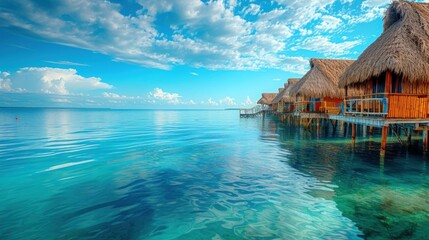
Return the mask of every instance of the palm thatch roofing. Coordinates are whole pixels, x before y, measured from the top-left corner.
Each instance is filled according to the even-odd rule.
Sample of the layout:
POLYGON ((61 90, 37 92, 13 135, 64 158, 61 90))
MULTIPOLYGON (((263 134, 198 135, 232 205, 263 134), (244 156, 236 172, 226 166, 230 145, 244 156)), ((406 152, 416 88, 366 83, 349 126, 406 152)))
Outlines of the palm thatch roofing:
POLYGON ((262 93, 262 98, 258 100, 257 104, 263 104, 268 105, 272 104, 272 100, 277 96, 277 93, 262 93))
POLYGON ((291 78, 289 79, 288 79, 287 83, 284 84, 285 88, 276 96, 272 102, 273 103, 279 103, 282 99, 285 101, 289 101, 291 100, 290 91, 297 83, 300 79, 298 78, 291 78))
POLYGON ((383 73, 388 70, 395 74, 403 77, 410 82, 429 82, 429 4, 403 1, 393 1, 386 11, 384 21, 384 30, 380 37, 368 47, 350 67, 343 74, 339 83, 340 87, 362 83, 374 77, 380 76, 383 73))
POLYGON ((336 98, 340 98, 344 97, 344 90, 338 87, 338 83, 341 75, 345 70, 348 67, 355 61, 353 60, 327 59, 320 59, 314 58, 310 60, 310 64, 311 68, 302 78, 290 91, 291 96, 298 96, 296 95, 307 96, 316 98, 329 97, 336 98))

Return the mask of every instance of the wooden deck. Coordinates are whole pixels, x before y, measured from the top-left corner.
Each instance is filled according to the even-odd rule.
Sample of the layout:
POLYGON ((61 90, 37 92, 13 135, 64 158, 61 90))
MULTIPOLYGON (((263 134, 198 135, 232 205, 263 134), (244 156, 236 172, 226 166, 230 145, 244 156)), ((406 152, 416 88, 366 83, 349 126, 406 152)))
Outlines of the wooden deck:
POLYGON ((429 125, 429 119, 425 118, 421 119, 402 119, 386 118, 378 117, 380 118, 372 117, 353 116, 335 115, 329 115, 329 119, 343 121, 348 123, 357 124, 376 127, 380 128, 384 126, 393 125, 391 124, 410 125, 416 126, 425 125, 429 125))
POLYGON ((297 115, 301 118, 318 119, 326 119, 327 117, 328 116, 324 113, 308 113, 302 112, 297 115))

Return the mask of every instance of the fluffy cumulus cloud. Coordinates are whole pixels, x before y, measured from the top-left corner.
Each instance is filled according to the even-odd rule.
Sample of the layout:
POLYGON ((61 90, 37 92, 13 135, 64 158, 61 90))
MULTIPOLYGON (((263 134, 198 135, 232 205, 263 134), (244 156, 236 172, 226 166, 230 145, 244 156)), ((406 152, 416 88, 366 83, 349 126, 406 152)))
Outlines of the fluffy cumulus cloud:
POLYGON ((10 91, 11 89, 11 83, 9 78, 10 74, 7 72, 1 72, 0 70, 0 91, 10 91))
POLYGON ((153 102, 155 103, 160 101, 161 102, 165 102, 171 104, 178 104, 182 102, 180 100, 181 96, 177 93, 170 93, 166 92, 159 88, 156 88, 148 94, 149 99, 153 102))
MULTIPOLYGON (((326 16, 335 0, 279 0, 245 4, 232 0, 215 0, 211 1, 191 0, 138 0, 130 5, 134 6, 129 9, 119 1, 112 2, 101 0, 88 1, 84 0, 63 0, 50 4, 34 0, 6 0, 0 2, 0 27, 20 29, 25 33, 56 43, 90 50, 109 55, 118 61, 124 61, 154 68, 167 69, 177 65, 189 65, 197 68, 243 70, 252 70, 271 68, 299 72, 301 62, 291 62, 286 52, 295 33, 306 35, 312 34, 311 30, 302 30, 312 21, 319 21, 318 29, 329 31, 341 25, 341 20, 334 16, 326 16)), ((54 64, 76 64, 68 62, 59 61, 54 64)))
MULTIPOLYGON (((207 104, 211 106, 219 106, 219 104, 216 100, 215 102, 212 98, 210 98, 207 100, 207 104)), ((202 104, 205 104, 205 102, 202 102, 202 104)))
POLYGON ((244 106, 248 107, 255 104, 248 95, 245 100, 240 104, 243 106, 244 106))
POLYGON ((235 106, 238 104, 235 101, 235 99, 231 97, 228 96, 224 98, 219 100, 219 104, 221 105, 230 106, 235 106))
POLYGON ((242 106, 249 107, 255 104, 248 95, 242 102, 237 102, 236 99, 229 96, 226 96, 226 97, 216 100, 211 97, 206 101, 202 101, 200 104, 203 106, 215 107, 220 108, 226 108, 242 106))
POLYGON ((0 79, 0 89, 4 91, 21 92, 52 94, 64 95, 73 94, 78 94, 92 90, 103 89, 110 89, 112 86, 101 81, 101 79, 97 77, 84 77, 78 74, 75 69, 50 68, 48 67, 27 67, 10 74, 3 72, 0 79))

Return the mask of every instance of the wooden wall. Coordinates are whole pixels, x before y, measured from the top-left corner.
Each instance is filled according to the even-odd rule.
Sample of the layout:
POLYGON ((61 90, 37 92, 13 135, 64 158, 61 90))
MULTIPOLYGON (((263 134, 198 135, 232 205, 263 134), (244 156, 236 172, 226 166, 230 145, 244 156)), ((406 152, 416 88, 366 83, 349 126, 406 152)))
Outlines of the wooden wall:
POLYGON ((389 97, 389 102, 388 113, 387 118, 404 118, 408 119, 413 118, 427 118, 429 113, 429 106, 428 108, 429 101, 428 97, 408 96, 393 95, 389 97))

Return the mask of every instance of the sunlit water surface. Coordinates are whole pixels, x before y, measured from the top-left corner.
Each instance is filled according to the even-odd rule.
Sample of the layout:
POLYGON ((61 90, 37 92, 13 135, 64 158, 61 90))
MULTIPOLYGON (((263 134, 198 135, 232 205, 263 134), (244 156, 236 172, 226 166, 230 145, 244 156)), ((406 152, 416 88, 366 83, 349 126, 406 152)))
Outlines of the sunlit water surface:
POLYGON ((419 239, 429 232, 428 173, 427 158, 417 151, 405 149, 393 144, 383 162, 378 156, 378 139, 362 138, 353 149, 348 138, 344 138, 345 130, 339 129, 335 132, 310 133, 283 125, 270 118, 240 119, 237 111, 166 111, 3 108, 0 112, 0 239, 317 239, 341 239, 380 238, 419 239))

